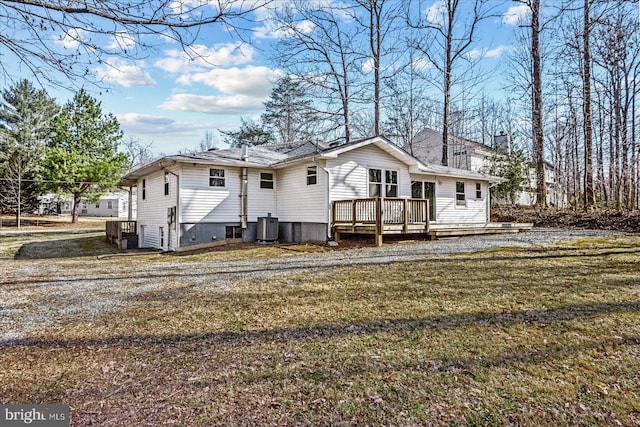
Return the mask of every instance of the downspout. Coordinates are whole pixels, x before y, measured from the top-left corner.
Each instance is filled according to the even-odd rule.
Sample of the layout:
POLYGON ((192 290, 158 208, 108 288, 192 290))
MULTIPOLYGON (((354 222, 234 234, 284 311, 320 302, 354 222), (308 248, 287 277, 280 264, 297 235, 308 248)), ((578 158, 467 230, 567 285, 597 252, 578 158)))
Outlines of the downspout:
POLYGON ((491 222, 491 188, 495 187, 496 186, 500 184, 496 182, 492 183, 489 182, 489 184, 487 190, 487 215, 486 213, 487 219, 487 224, 491 222))
POLYGON ((333 237, 331 231, 331 215, 330 192, 330 179, 331 175, 329 170, 317 163, 316 158, 314 156, 312 160, 313 163, 327 174, 326 182, 325 201, 326 210, 327 232, 327 238, 329 241, 333 237))
MULTIPOLYGON (((180 179, 179 175, 164 167, 165 166, 161 166, 162 170, 164 170, 170 174, 176 177, 176 208, 175 223, 174 223, 176 234, 176 246, 174 250, 179 249, 180 245, 180 230, 179 226, 180 206, 180 179)), ((170 246, 171 242, 170 235, 168 244, 169 243, 168 247, 170 251, 170 246)), ((170 232, 170 226, 169 229, 170 232)))
MULTIPOLYGON (((241 212, 240 216, 241 222, 241 227, 244 231, 247 227, 248 217, 248 167, 244 166, 241 172, 241 187, 240 191, 241 205, 241 212)), ((245 143, 243 143, 242 148, 241 160, 247 163, 248 159, 248 145, 245 143)))
POLYGON ((132 221, 132 199, 133 201, 132 194, 132 190, 133 186, 130 185, 129 187, 128 194, 128 221, 132 221))

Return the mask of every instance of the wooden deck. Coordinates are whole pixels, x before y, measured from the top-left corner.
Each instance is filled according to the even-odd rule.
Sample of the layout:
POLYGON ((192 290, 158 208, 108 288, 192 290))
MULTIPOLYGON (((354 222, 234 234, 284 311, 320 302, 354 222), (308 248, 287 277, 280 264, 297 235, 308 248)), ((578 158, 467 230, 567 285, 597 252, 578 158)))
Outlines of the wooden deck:
POLYGON ((333 202, 332 211, 333 217, 332 228, 335 240, 339 241, 342 234, 375 234, 376 245, 382 245, 383 235, 400 234, 422 234, 431 238, 483 234, 512 233, 531 229, 533 224, 507 223, 438 224, 430 224, 429 217, 429 201, 424 199, 392 198, 369 198, 365 199, 338 200, 333 202))
POLYGON ((130 249, 138 246, 137 237, 137 221, 106 221, 106 238, 108 242, 115 245, 120 249, 130 249), (135 245, 131 244, 135 242, 135 245))

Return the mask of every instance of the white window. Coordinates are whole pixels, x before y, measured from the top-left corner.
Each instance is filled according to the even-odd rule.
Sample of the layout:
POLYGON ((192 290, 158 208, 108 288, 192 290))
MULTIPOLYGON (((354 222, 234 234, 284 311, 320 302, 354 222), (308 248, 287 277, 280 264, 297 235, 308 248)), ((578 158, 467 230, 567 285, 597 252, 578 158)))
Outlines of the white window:
POLYGON ((146 181, 144 178, 142 181, 142 200, 145 200, 146 198, 146 181))
POLYGON ((476 183, 476 199, 481 199, 482 197, 482 190, 481 183, 476 183))
POLYGON ((170 183, 169 178, 169 174, 170 173, 166 172, 164 174, 164 196, 169 195, 169 187, 170 183))
POLYGON ((218 168, 210 168, 209 179, 209 186, 214 187, 225 187, 225 170, 218 168))
POLYGON ((317 184, 317 166, 310 166, 312 167, 307 167, 307 185, 313 185, 317 184))
POLYGON ((398 197, 398 171, 393 171, 385 170, 385 197, 398 197))
POLYGON ((99 201, 95 203, 95 207, 97 208, 100 208, 100 202, 99 201))
POLYGON ((465 185, 465 183, 461 181, 457 181, 459 182, 456 182, 456 205, 459 206, 466 206, 465 185))
POLYGON ((263 189, 273 189, 274 187, 274 178, 273 173, 263 172, 261 173, 260 174, 260 188, 263 189))
POLYGON ((384 189, 384 197, 398 197, 398 172, 392 170, 368 169, 369 197, 383 197, 383 187, 384 189))
POLYGON ((113 205, 112 201, 108 201, 107 204, 107 209, 113 209, 113 205))

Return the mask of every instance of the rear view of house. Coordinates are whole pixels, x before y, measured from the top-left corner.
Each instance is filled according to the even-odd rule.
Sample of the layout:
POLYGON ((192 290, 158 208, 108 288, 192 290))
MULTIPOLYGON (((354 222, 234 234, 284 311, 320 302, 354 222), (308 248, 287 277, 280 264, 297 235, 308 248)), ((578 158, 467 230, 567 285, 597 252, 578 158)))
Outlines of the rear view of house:
POLYGON ((436 227, 446 225, 482 226, 489 222, 489 186, 501 179, 477 172, 424 164, 383 137, 375 137, 340 145, 328 145, 310 142, 297 145, 261 146, 208 151, 201 153, 165 157, 127 174, 123 179, 123 184, 137 187, 138 239, 140 246, 170 250, 218 242, 241 240, 245 242, 276 239, 282 242, 326 241, 334 236, 335 222, 333 207, 337 201, 344 201, 381 198, 387 200, 429 200, 428 224, 436 227))

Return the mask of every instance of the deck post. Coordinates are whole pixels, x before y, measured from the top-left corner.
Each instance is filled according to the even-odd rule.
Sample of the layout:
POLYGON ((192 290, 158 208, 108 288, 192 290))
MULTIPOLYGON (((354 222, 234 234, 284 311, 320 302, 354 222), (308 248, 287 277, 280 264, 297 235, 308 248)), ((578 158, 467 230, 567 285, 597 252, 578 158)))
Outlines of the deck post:
POLYGON ((408 230, 409 214, 408 209, 409 205, 408 203, 408 199, 404 198, 406 199, 403 199, 403 233, 407 234, 408 230))
POLYGON ((352 231, 355 232, 355 228, 357 211, 356 207, 357 205, 357 200, 353 200, 352 203, 352 231))
POLYGON ((383 198, 379 197, 376 200, 376 219, 375 242, 376 246, 382 246, 383 242, 384 221, 383 214, 383 198))
POLYGON ((430 212, 429 199, 425 199, 425 232, 429 232, 430 224, 430 212))

